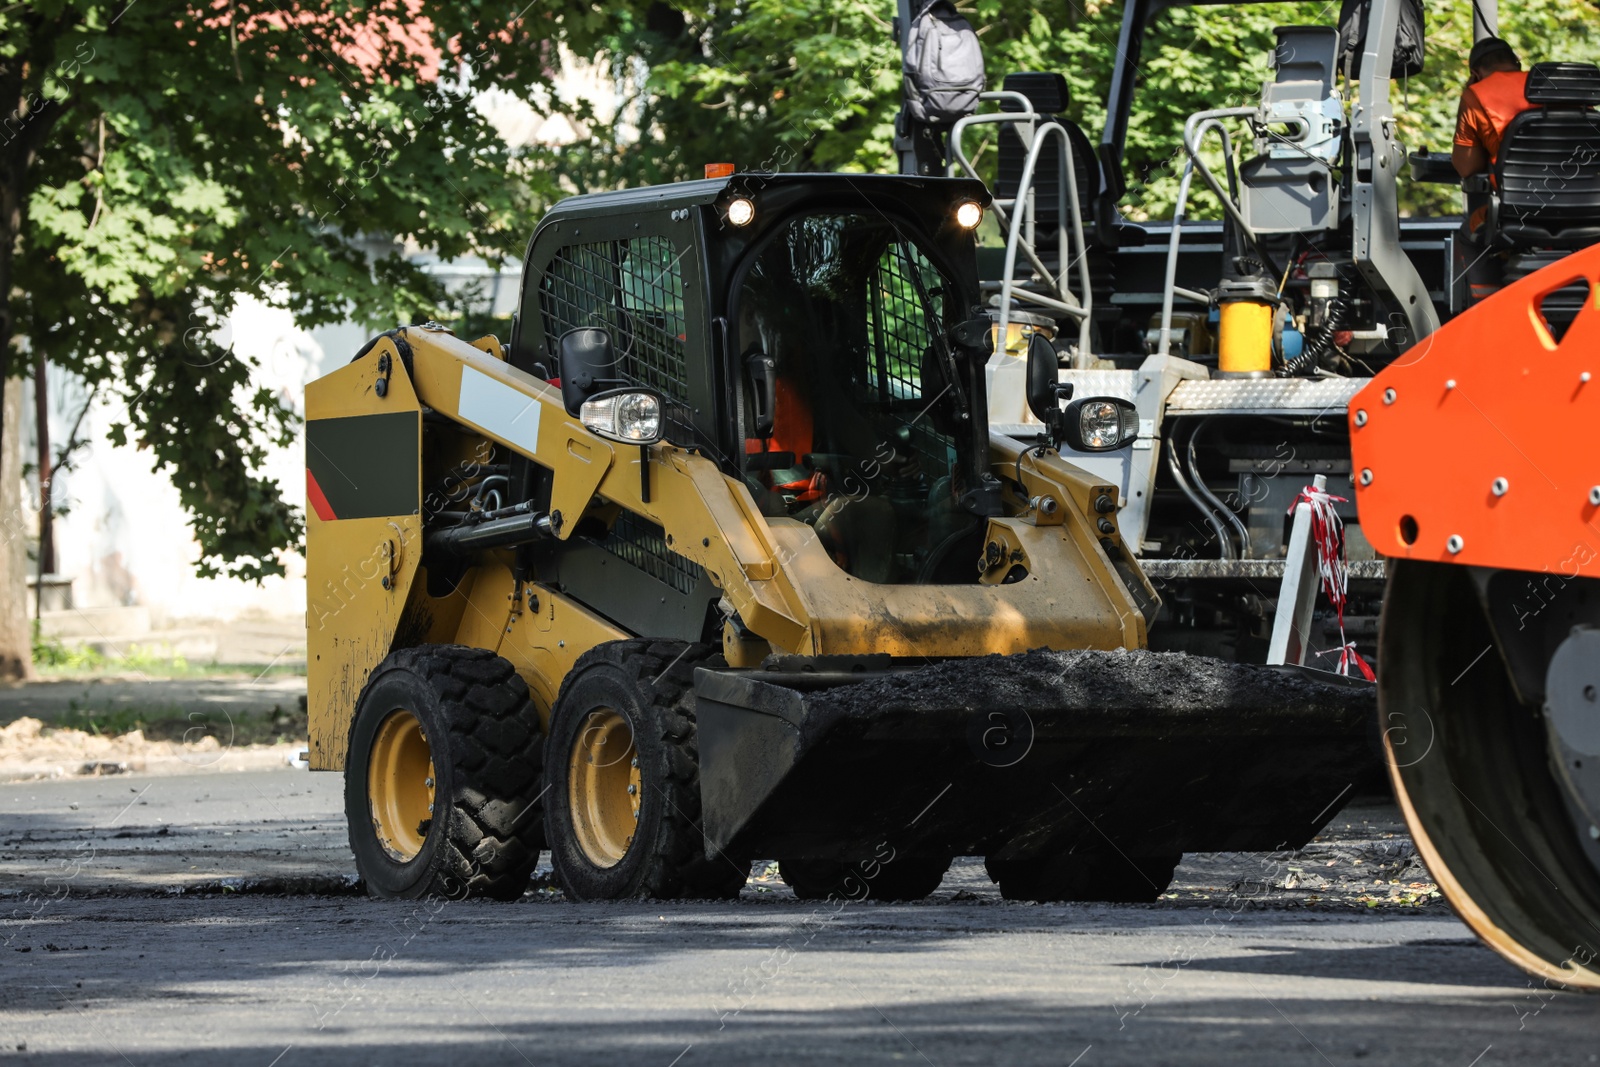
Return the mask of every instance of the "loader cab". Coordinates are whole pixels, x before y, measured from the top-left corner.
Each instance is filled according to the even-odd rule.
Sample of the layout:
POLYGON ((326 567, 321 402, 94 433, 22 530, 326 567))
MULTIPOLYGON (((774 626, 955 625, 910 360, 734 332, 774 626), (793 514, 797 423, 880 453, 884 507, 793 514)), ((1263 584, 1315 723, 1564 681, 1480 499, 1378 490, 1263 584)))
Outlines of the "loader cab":
POLYGON ((932 231, 917 214, 828 200, 796 206, 755 238, 734 265, 728 291, 729 351, 741 389, 735 417, 745 481, 765 516, 810 524, 838 565, 859 579, 883 584, 940 580, 952 555, 974 559, 978 545, 959 550, 965 532, 978 537, 982 521, 960 501, 975 479, 974 456, 987 447, 972 434, 973 360, 957 352, 948 334, 977 303, 976 289, 964 286, 959 262, 966 238, 941 241, 940 229, 960 229, 953 221, 956 205, 938 213, 932 231))
POLYGON ((767 521, 811 525, 837 565, 859 580, 888 584, 972 581, 985 518, 993 509, 984 489, 988 447, 982 352, 964 348, 953 334, 979 305, 973 230, 990 198, 979 182, 892 176, 748 174, 722 179, 575 198, 555 207, 532 240, 511 360, 522 369, 555 378, 560 336, 574 328, 599 326, 611 335, 617 378, 661 393, 667 443, 703 453, 745 484, 767 521))

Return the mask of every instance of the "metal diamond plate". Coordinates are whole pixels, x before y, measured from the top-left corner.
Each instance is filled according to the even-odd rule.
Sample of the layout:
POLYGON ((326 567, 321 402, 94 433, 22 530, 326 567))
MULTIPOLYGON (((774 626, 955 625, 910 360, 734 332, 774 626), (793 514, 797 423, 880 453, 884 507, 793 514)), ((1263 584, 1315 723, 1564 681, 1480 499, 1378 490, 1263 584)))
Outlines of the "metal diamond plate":
MULTIPOLYGON (((1190 578, 1195 579, 1235 579, 1281 581, 1286 565, 1284 559, 1256 560, 1223 560, 1157 559, 1140 561, 1141 569, 1152 579, 1190 578)), ((1349 560, 1350 579, 1360 581, 1382 581, 1386 575, 1384 560, 1349 560)))
POLYGON ((1133 401, 1138 372, 1130 370, 1077 370, 1069 369, 1060 371, 1059 382, 1074 384, 1074 398, 1097 397, 1114 397, 1133 401))
POLYGON ((1220 414, 1343 415, 1351 399, 1371 379, 1361 378, 1289 379, 1222 379, 1180 382, 1169 397, 1167 415, 1220 414))

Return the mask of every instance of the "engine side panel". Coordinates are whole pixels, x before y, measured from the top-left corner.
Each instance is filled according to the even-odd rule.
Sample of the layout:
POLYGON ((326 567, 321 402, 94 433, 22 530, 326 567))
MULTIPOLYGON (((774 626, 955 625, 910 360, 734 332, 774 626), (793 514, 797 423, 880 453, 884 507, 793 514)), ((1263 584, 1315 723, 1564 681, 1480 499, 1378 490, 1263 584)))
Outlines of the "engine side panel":
POLYGON ((1600 307, 1600 245, 1566 258, 1511 285, 1456 318, 1383 371, 1351 401, 1349 419, 1362 528, 1376 550, 1387 557, 1600 577, 1600 464, 1588 442, 1600 420, 1600 307), (1539 312, 1544 298, 1581 278, 1590 288, 1583 307, 1559 341, 1539 312))
POLYGON ((403 368, 393 339, 381 338, 363 358, 307 386, 307 601, 309 761, 314 770, 342 769, 356 699, 370 672, 390 652, 421 557, 421 405, 403 368))

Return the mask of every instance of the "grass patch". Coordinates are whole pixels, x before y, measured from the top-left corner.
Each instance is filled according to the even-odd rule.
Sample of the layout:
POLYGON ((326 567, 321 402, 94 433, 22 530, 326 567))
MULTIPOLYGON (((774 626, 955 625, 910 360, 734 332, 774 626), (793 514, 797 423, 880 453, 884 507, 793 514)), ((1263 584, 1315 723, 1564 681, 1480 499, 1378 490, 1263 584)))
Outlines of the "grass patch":
POLYGON ((37 619, 32 625, 32 659, 35 667, 42 670, 81 671, 104 669, 107 658, 96 649, 86 646, 69 647, 58 638, 45 636, 37 619))
POLYGON ((122 708, 108 711, 71 709, 49 724, 50 729, 72 728, 97 736, 114 737, 140 730, 148 740, 198 742, 208 735, 224 746, 303 741, 308 737, 308 717, 304 708, 276 706, 269 711, 256 713, 229 713, 221 710, 185 711, 175 706, 122 708))
POLYGON ((47 678, 75 678, 133 674, 155 678, 247 677, 257 679, 302 676, 305 672, 304 664, 296 662, 270 664, 264 667, 258 664, 194 663, 165 647, 130 644, 121 655, 108 655, 91 645, 68 645, 58 638, 42 635, 36 622, 33 629, 32 653, 34 665, 39 675, 47 678))

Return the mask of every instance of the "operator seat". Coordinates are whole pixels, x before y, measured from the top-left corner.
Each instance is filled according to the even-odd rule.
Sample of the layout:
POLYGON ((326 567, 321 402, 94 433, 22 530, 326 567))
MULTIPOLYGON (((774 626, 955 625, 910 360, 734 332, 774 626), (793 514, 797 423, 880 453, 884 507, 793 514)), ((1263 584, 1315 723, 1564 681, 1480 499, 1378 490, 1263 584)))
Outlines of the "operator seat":
POLYGON ((1535 248, 1574 250, 1600 241, 1600 111, 1600 66, 1577 63, 1540 63, 1531 67, 1524 92, 1532 108, 1517 115, 1506 127, 1496 163, 1484 238, 1489 247, 1515 250, 1535 248))
MULTIPOLYGON (((1022 94, 1031 102, 1033 110, 1060 124, 1067 131, 1086 245, 1096 323, 1114 323, 1117 312, 1111 301, 1115 285, 1110 259, 1103 252, 1144 243, 1145 230, 1135 225, 1119 222, 1110 233, 1096 224, 1095 204, 1102 191, 1101 170, 1095 148, 1081 128, 1064 114, 1069 102, 1068 85, 1059 73, 1023 72, 1006 75, 1001 89, 1022 94)), ((1063 181, 1057 144, 1052 140, 1041 152, 1033 176, 1035 226, 1032 240, 1037 255, 1053 271, 1059 271, 1063 252, 1058 248, 1059 228, 1063 220, 1070 239, 1072 221, 1059 219, 1059 187, 1063 181)), ((997 177, 994 192, 997 201, 1017 197, 1028 152, 1015 126, 1002 123, 999 133, 997 177)), ((1023 110, 1015 100, 1003 99, 1000 110, 1016 112, 1023 110)), ((1019 256, 1018 277, 1026 279, 1033 269, 1019 256)))
MULTIPOLYGON (((1600 242, 1600 110, 1600 67, 1585 63, 1547 62, 1531 67, 1524 92, 1531 106, 1508 123, 1495 164, 1486 220, 1480 237, 1486 248, 1507 252, 1503 283, 1508 284, 1551 263, 1574 250, 1600 242)), ((1588 291, 1582 285, 1552 292, 1541 310, 1558 331, 1573 320, 1588 291)))
MULTIPOLYGON (((1031 102, 1033 110, 1062 125, 1067 132, 1086 240, 1093 246, 1093 203, 1099 191, 1099 169, 1094 147, 1080 127, 1064 115, 1069 102, 1068 85, 1059 73, 1023 72, 1006 75, 1001 89, 1022 94, 1031 102)), ((1054 266, 1057 255, 1059 185, 1065 180, 1060 170, 1058 153, 1053 144, 1042 151, 1034 172, 1035 214, 1035 248, 1046 263, 1054 266)), ((997 199, 1011 199, 1018 193, 1028 151, 1014 126, 1001 125, 998 144, 998 172, 994 194, 997 199)), ((1007 98, 1000 103, 1002 112, 1021 112, 1019 103, 1007 98)))

